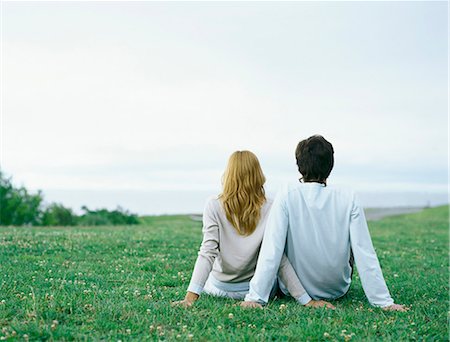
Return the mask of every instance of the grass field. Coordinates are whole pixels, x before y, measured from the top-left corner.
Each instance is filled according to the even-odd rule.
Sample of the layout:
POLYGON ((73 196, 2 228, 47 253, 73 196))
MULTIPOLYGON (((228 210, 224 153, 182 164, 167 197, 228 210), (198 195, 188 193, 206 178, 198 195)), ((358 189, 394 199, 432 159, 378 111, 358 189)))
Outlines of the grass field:
POLYGON ((201 239, 201 224, 183 216, 147 217, 140 226, 124 227, 96 227, 48 228, 6 227, 0 228, 0 311, 1 339, 58 340, 227 340, 233 341, 262 340, 448 340, 449 289, 448 258, 448 207, 426 209, 420 213, 389 218, 369 224, 373 239, 390 291, 396 302, 411 305, 411 311, 404 313, 386 312, 368 305, 357 275, 348 295, 335 303, 337 310, 331 311, 301 307, 290 299, 275 299, 263 310, 243 310, 234 301, 203 296, 191 309, 172 308, 169 302, 183 298, 201 239))

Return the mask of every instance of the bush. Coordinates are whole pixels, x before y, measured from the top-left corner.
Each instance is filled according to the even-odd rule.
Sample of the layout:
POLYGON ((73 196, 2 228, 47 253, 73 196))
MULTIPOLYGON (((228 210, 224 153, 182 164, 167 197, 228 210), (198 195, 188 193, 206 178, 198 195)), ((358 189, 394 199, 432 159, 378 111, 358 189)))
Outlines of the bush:
POLYGON ((41 221, 41 212, 40 207, 43 200, 41 192, 39 191, 35 194, 30 194, 24 187, 16 188, 11 184, 11 179, 6 177, 0 169, 0 225, 38 225, 41 221))
POLYGON ((71 209, 65 207, 61 204, 53 203, 43 210, 41 205, 43 200, 42 194, 39 190, 36 194, 30 194, 24 187, 16 188, 12 185, 11 178, 7 178, 0 170, 0 225, 16 225, 14 226, 29 225, 60 226, 85 225, 132 225, 140 223, 137 216, 119 207, 115 210, 109 212, 106 208, 92 211, 83 205, 82 209, 85 213, 80 216, 75 215, 71 209))
POLYGON ((89 210, 86 206, 83 206, 82 209, 85 213, 79 217, 78 223, 81 225, 131 225, 138 224, 139 222, 137 215, 131 213, 119 207, 115 210, 109 211, 106 209, 93 210, 89 210))
POLYGON ((76 225, 77 221, 77 217, 70 208, 67 208, 60 204, 53 203, 48 207, 44 210, 42 217, 42 226, 71 226, 76 225))

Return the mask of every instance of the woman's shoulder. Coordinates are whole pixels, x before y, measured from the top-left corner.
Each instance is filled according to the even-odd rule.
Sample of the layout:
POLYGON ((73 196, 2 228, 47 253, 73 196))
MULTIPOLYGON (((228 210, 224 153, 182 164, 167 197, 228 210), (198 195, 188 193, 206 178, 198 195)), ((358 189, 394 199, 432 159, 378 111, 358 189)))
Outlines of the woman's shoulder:
POLYGON ((212 195, 208 197, 207 198, 205 202, 205 206, 207 206, 216 205, 219 201, 219 195, 212 195))
POLYGON ((217 212, 221 209, 220 195, 210 195, 205 202, 204 211, 207 212, 217 212))

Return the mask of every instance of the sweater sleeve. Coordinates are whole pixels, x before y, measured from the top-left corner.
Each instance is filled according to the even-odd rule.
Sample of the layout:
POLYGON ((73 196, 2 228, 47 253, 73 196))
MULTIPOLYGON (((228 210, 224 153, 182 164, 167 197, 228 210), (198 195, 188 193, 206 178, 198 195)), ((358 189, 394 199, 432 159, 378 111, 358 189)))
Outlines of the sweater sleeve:
POLYGON ((203 234, 203 238, 193 272, 189 286, 187 290, 200 295, 207 279, 211 271, 215 259, 219 252, 219 227, 217 218, 215 214, 214 204, 214 200, 210 200, 206 205, 203 215, 203 226, 202 230, 203 234))
POLYGON ((283 253, 278 273, 279 278, 286 287, 290 295, 296 299, 300 304, 304 305, 311 301, 311 298, 306 291, 303 286, 289 260, 284 253, 283 253))

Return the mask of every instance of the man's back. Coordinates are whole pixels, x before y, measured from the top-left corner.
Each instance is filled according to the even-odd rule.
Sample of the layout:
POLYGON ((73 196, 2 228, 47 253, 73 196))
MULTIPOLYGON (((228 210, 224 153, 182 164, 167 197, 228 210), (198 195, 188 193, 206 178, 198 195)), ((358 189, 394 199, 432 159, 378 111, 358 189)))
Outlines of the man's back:
POLYGON ((250 291, 245 300, 257 302, 267 302, 272 284, 266 281, 277 271, 284 250, 308 295, 314 299, 327 298, 337 298, 347 293, 351 280, 350 254, 352 251, 365 293, 372 305, 385 307, 394 304, 386 286, 378 260, 372 244, 363 210, 356 202, 351 191, 321 184, 316 182, 308 182, 291 185, 280 191, 272 206, 268 220, 255 274, 250 283, 250 291))
MULTIPOLYGON (((325 185, 334 165, 334 149, 330 142, 320 135, 314 135, 299 142, 295 152, 298 170, 301 175, 301 181, 291 185, 280 191, 274 202, 268 219, 255 273, 250 283, 250 290, 244 301, 263 304, 267 303, 277 270, 284 251, 295 270, 307 293, 296 299, 302 304, 308 304, 312 299, 332 299, 340 297, 346 293, 350 285, 352 269, 349 262, 352 255, 360 277, 363 288, 369 301, 373 305, 400 311, 407 310, 401 305, 394 305, 383 277, 377 256, 373 246, 363 210, 356 202, 352 191, 325 185)), ((322 301, 319 306, 328 304, 322 301)))
POLYGON ((286 254, 309 295, 315 299, 326 299, 337 298, 345 294, 350 286, 352 269, 349 263, 350 257, 350 227, 351 213, 354 206, 354 197, 352 192, 346 189, 330 186, 325 186, 319 183, 302 183, 298 182, 288 186, 281 191, 280 195, 284 200, 288 218, 288 227, 286 245, 286 254))

